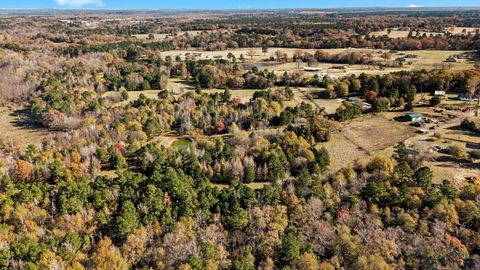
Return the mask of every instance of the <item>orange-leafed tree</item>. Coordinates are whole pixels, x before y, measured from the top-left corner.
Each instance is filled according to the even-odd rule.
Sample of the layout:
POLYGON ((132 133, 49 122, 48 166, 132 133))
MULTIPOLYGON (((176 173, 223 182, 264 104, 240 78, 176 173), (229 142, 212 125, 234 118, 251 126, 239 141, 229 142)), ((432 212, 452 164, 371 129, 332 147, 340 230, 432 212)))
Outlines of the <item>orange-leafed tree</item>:
POLYGON ((18 160, 14 168, 13 173, 15 179, 22 181, 30 181, 32 177, 33 168, 33 164, 29 162, 22 160, 18 160))

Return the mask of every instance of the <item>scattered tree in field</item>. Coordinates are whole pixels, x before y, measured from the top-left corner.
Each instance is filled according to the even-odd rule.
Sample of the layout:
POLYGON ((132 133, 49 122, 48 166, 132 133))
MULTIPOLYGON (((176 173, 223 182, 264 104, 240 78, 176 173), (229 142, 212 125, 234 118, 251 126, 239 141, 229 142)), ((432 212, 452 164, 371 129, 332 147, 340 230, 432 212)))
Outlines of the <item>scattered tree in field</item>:
POLYGON ((338 97, 344 97, 348 96, 349 93, 348 86, 346 83, 340 83, 335 86, 335 92, 338 97))
POLYGON ((440 104, 442 100, 441 99, 441 98, 436 96, 432 98, 431 98, 429 102, 431 106, 436 106, 440 104))
POLYGON ((466 146, 463 144, 455 144, 449 147, 449 152, 453 157, 458 158, 465 158, 469 155, 467 153, 466 146))

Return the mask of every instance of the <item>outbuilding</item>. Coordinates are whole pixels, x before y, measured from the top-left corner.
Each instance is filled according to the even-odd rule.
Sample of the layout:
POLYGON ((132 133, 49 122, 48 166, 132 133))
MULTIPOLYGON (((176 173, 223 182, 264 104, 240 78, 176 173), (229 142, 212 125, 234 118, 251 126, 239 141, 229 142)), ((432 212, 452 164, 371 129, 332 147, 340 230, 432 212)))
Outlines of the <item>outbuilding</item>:
POLYGON ((304 67, 304 71, 310 72, 321 71, 322 71, 322 68, 318 67, 304 67))
POLYGON ((445 97, 446 93, 445 91, 440 91, 438 90, 434 92, 434 96, 441 97, 445 97))
POLYGON ((420 121, 425 117, 421 114, 413 113, 409 113, 405 115, 405 119, 412 122, 418 122, 420 121))

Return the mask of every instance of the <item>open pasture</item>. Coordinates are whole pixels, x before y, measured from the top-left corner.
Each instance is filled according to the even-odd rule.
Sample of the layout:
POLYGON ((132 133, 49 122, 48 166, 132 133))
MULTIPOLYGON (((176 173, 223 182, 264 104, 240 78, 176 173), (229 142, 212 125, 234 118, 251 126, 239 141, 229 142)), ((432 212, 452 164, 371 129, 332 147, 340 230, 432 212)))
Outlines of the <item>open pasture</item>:
POLYGON ((43 139, 51 133, 51 132, 43 128, 34 127, 25 122, 24 113, 22 110, 13 109, 6 107, 0 107, 0 131, 1 129, 0 139, 5 143, 13 142, 20 147, 23 148, 29 145, 29 144, 40 145, 43 139))
POLYGON ((366 159, 379 154, 377 153, 415 136, 415 129, 407 125, 404 125, 387 118, 382 115, 368 115, 355 120, 344 123, 334 131, 332 133, 330 141, 319 145, 324 146, 329 152, 332 161, 331 170, 339 169, 358 159, 366 159))
POLYGON ((454 34, 473 34, 473 35, 478 31, 480 31, 480 28, 470 27, 453 27, 449 28, 446 28, 445 31, 454 34))
MULTIPOLYGON (((182 31, 175 34, 153 34, 153 40, 156 41, 160 41, 176 36, 182 36, 188 34, 189 36, 193 36, 193 37, 198 35, 203 31, 182 31)), ((138 34, 136 35, 132 35, 136 38, 142 40, 148 40, 150 35, 151 34, 138 34)))
MULTIPOLYGON (((369 34, 372 36, 376 36, 378 37, 388 35, 388 37, 393 38, 407 38, 410 32, 411 31, 405 30, 392 30, 389 34, 388 30, 385 30, 381 31, 375 31, 369 34)), ((423 37, 424 34, 428 36, 433 35, 443 35, 443 33, 435 32, 433 32, 419 31, 419 35, 423 37)), ((417 36, 417 31, 413 31, 413 36, 417 36)))
MULTIPOLYGON (((376 75, 381 75, 396 71, 425 69, 429 70, 438 69, 462 70, 474 68, 474 62, 466 59, 459 59, 455 62, 444 62, 448 57, 468 52, 466 51, 432 50, 418 50, 414 51, 404 51, 391 55, 391 60, 410 54, 417 55, 417 58, 410 58, 406 59, 412 64, 407 64, 401 67, 383 68, 371 65, 350 65, 346 64, 346 70, 336 69, 332 68, 340 64, 326 63, 317 63, 316 66, 322 69, 323 72, 334 78, 364 73, 376 75)), ((173 57, 180 56, 185 56, 185 54, 197 52, 202 54, 201 59, 215 59, 215 57, 220 57, 227 59, 228 54, 232 53, 239 63, 242 54, 244 57, 244 63, 256 66, 260 69, 267 69, 274 72, 277 76, 281 76, 285 72, 297 72, 304 76, 314 76, 319 72, 305 72, 304 69, 308 64, 301 62, 265 62, 265 60, 271 57, 276 58, 275 52, 280 51, 292 58, 294 53, 300 49, 288 48, 269 48, 268 53, 263 53, 261 48, 244 48, 220 51, 177 50, 169 51, 161 53, 163 57, 169 56, 173 57)), ((358 51, 366 54, 370 54, 373 59, 380 61, 382 53, 388 50, 362 49, 351 49, 324 49, 323 51, 333 54, 358 51)), ((301 51, 314 54, 317 49, 302 49, 301 51)))
MULTIPOLYGON (((400 67, 384 68, 379 68, 378 66, 366 65, 346 65, 346 70, 333 69, 332 67, 337 65, 330 63, 318 63, 316 66, 322 69, 325 73, 334 78, 351 75, 357 75, 364 73, 375 75, 382 75, 394 72, 406 70, 413 70, 424 69, 428 70, 439 69, 463 70, 473 68, 474 63, 465 59, 458 59, 457 62, 447 63, 445 61, 448 57, 464 53, 465 51, 451 51, 429 50, 419 50, 417 51, 410 51, 402 52, 402 54, 413 54, 419 57, 415 59, 409 59, 407 60, 413 64, 400 67)), ((305 72, 303 68, 307 66, 307 63, 289 63, 281 63, 277 65, 267 66, 262 68, 274 71, 277 76, 281 75, 285 72, 298 72, 306 76, 313 76, 319 72, 305 72)), ((380 60, 380 51, 376 50, 367 50, 365 51, 371 53, 375 60, 380 60)), ((392 55, 391 60, 402 56, 393 54, 392 55)))

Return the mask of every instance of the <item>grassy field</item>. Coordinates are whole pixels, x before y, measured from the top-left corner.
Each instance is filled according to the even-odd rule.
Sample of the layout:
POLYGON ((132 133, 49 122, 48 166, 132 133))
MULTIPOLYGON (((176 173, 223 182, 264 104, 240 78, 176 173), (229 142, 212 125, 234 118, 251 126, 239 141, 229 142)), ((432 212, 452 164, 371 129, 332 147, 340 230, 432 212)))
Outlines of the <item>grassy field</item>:
MULTIPOLYGON (((465 160, 457 160, 449 155, 435 152, 430 152, 432 158, 426 161, 425 165, 430 167, 432 169, 434 176, 434 182, 439 183, 445 179, 453 181, 457 184, 464 184, 467 177, 478 177, 480 174, 480 163, 477 161, 473 163, 465 160)), ((425 140, 425 138, 419 138, 413 141, 412 145, 423 150, 424 153, 429 153, 429 149, 434 145, 440 145, 446 147, 456 144, 462 144, 469 148, 478 149, 480 142, 480 136, 475 136, 470 133, 455 129, 447 129, 442 132, 443 138, 435 141, 433 140, 425 140)))
MULTIPOLYGON (((385 31, 376 31, 371 33, 370 35, 372 36, 374 35, 378 37, 381 36, 388 35, 388 37, 393 38, 407 38, 410 31, 398 30, 392 30, 389 34, 387 30, 383 30, 385 31)), ((439 35, 443 35, 443 33, 434 32, 430 32, 420 31, 420 35, 427 34, 425 35, 430 36, 430 34, 436 35, 441 34, 439 35)), ((417 32, 415 31, 413 31, 413 35, 415 36, 417 32)))
MULTIPOLYGON (((19 150, 24 150, 28 145, 32 144, 38 146, 40 146, 43 139, 48 136, 51 132, 42 128, 29 126, 23 123, 23 116, 17 109, 5 107, 0 107, 0 141, 6 145, 11 146, 19 150)), ((0 172, 4 173, 7 168, 8 164, 7 158, 0 154, 0 172)))
POLYGON ((331 170, 337 170, 351 163, 357 159, 367 159, 373 156, 377 156, 381 154, 389 155, 391 153, 385 150, 411 137, 415 136, 415 129, 407 125, 396 122, 382 115, 368 115, 350 122, 344 123, 333 132, 330 141, 319 145, 326 147, 329 152, 332 161, 331 170))
MULTIPOLYGON (((263 187, 271 183, 269 182, 253 182, 255 183, 251 183, 245 184, 249 187, 254 190, 258 190, 263 189, 263 187)), ((213 186, 218 187, 220 189, 224 189, 228 188, 228 185, 226 184, 213 184, 213 186)))
MULTIPOLYGON (((387 68, 381 69, 377 66, 367 65, 347 65, 347 69, 345 71, 331 68, 335 65, 334 64, 324 63, 318 63, 317 66, 330 76, 335 78, 336 77, 346 76, 354 74, 357 75, 364 73, 376 75, 381 75, 404 70, 413 70, 422 69, 431 70, 444 68, 454 70, 463 70, 473 68, 473 62, 464 59, 460 59, 455 63, 443 63, 450 56, 462 53, 466 51, 440 51, 420 50, 408 52, 409 53, 418 55, 418 59, 408 59, 413 63, 410 65, 406 65, 402 67, 387 68)), ((319 72, 305 72, 304 69, 307 65, 306 63, 281 63, 276 65, 263 67, 261 68, 274 71, 277 76, 281 76, 285 72, 297 72, 307 77, 311 77, 317 74, 319 72)), ((375 59, 379 60, 379 56, 378 51, 373 52, 375 59)), ((392 55, 392 59, 396 58, 392 55)))
POLYGON ((170 146, 175 149, 179 151, 183 151, 189 149, 192 143, 190 140, 186 139, 177 139, 172 142, 170 146))
MULTIPOLYGON (((428 70, 441 68, 440 65, 450 56, 463 53, 467 51, 446 51, 424 50, 412 52, 411 53, 419 55, 417 60, 413 60, 413 64, 410 68, 410 70, 419 69, 426 69, 428 70)), ((444 63, 448 68, 452 70, 460 70, 469 69, 473 68, 474 63, 470 61, 466 61, 465 59, 460 59, 455 63, 444 63)))
POLYGON ((23 123, 23 117, 22 112, 18 111, 18 109, 14 109, 6 107, 0 107, 0 128, 1 132, 0 137, 5 143, 12 142, 23 148, 29 145, 29 144, 40 145, 43 139, 51 133, 51 132, 45 129, 37 127, 33 127, 23 123))
MULTIPOLYGON (((184 53, 201 52, 203 55, 203 57, 213 58, 215 56, 220 56, 227 57, 228 53, 232 53, 238 60, 242 54, 244 55, 246 62, 256 62, 261 61, 272 56, 275 57, 275 52, 278 50, 282 52, 287 54, 289 58, 292 58, 294 53, 299 50, 313 54, 315 53, 316 49, 307 49, 285 48, 269 48, 267 53, 263 53, 261 48, 247 48, 233 49, 218 51, 203 51, 193 48, 186 50, 174 50, 170 51, 162 52, 163 57, 169 56, 174 57, 186 54, 184 53)), ((349 49, 327 49, 323 50, 333 54, 342 52, 349 49)), ((360 50, 365 50, 363 49, 357 49, 360 50)))
POLYGON ((322 88, 298 88, 300 89, 296 89, 296 92, 304 93, 300 96, 301 98, 300 102, 301 101, 309 102, 314 104, 315 106, 324 108, 327 114, 331 114, 335 113, 336 110, 342 103, 343 102, 337 99, 327 99, 319 98, 320 92, 326 90, 322 88), (308 99, 306 95, 307 95, 313 99, 308 99))
MULTIPOLYGON (((429 166, 432 170, 434 175, 434 182, 439 183, 444 179, 451 180, 458 184, 464 184, 467 177, 474 177, 480 175, 480 165, 477 161, 473 163, 466 160, 458 160, 451 157, 450 155, 432 150, 432 147, 437 146, 448 147, 454 144, 462 144, 471 149, 480 149, 480 135, 461 130, 459 127, 461 121, 466 117, 472 116, 473 112, 450 111, 446 110, 442 113, 434 112, 431 107, 419 107, 414 110, 438 122, 439 127, 433 130, 429 130, 429 134, 418 134, 406 140, 405 143, 418 149, 426 158, 425 166, 429 166), (440 138, 434 137, 434 133, 441 134, 440 138), (450 119, 447 115, 450 115, 455 118, 450 119)), ((377 153, 379 155, 393 153, 393 148, 389 148, 377 153)), ((451 101, 457 106, 466 104, 465 102, 459 101, 451 101)), ((393 117, 395 113, 390 113, 393 117)))
MULTIPOLYGON (((167 34, 154 34, 154 41, 161 41, 173 36, 175 35, 167 34)), ((188 33, 188 35, 192 36, 196 36, 200 34, 202 32, 200 31, 182 31, 177 33, 177 36, 182 36, 188 33)), ((133 35, 135 38, 143 40, 147 40, 149 36, 149 34, 136 34, 138 35, 133 35)))
POLYGON ((480 28, 468 27, 454 27, 453 29, 449 28, 447 28, 444 30, 453 34, 461 34, 465 33, 466 34, 470 33, 471 34, 475 34, 477 30, 480 30, 480 28))
MULTIPOLYGON (((292 58, 294 53, 299 50, 313 54, 318 50, 316 49, 275 48, 269 48, 268 53, 262 53, 261 48, 243 48, 239 49, 234 49, 219 51, 201 51, 203 57, 212 59, 215 56, 222 56, 226 58, 229 53, 232 53, 238 60, 243 53, 246 63, 258 63, 268 58, 273 57, 275 58, 275 52, 280 51, 287 54, 289 58, 292 58), (253 54, 250 58, 249 54, 253 54)), ((402 69, 413 69, 418 67, 437 68, 433 65, 441 63, 446 60, 449 56, 463 53, 467 51, 424 50, 417 50, 415 51, 402 51, 406 54, 414 54, 418 55, 419 59, 411 59, 414 63, 414 65, 406 66, 402 69)), ((371 53, 375 59, 380 59, 380 54, 387 50, 369 49, 345 48, 340 49, 325 49, 321 50, 332 54, 336 54, 348 51, 349 52, 359 51, 365 53, 371 53)), ((298 70, 302 70, 305 65, 301 62, 299 66, 297 63, 283 63, 283 64, 265 67, 265 68, 279 72, 298 70)), ((163 57, 169 56, 174 57, 187 53, 198 52, 198 50, 191 49, 187 50, 177 50, 167 51, 162 53, 163 57)), ((468 64, 468 67, 473 67, 473 63, 469 63, 465 63, 465 60, 461 60, 457 63, 451 63, 453 68, 464 68, 466 64, 468 64)), ((369 70, 366 66, 360 65, 351 65, 351 71, 363 69, 369 70)), ((332 64, 324 63, 320 63, 319 66, 325 69, 331 68, 332 64)), ((388 72, 392 70, 387 68, 386 70, 371 69, 371 72, 388 72)), ((397 55, 392 55, 393 60, 397 55)))
POLYGON ((361 149, 351 141, 344 135, 340 133, 333 133, 329 142, 323 143, 320 146, 325 147, 329 154, 330 158, 330 170, 334 172, 352 163, 356 160, 366 159, 370 156, 367 152, 361 149))

